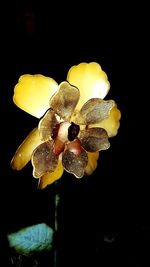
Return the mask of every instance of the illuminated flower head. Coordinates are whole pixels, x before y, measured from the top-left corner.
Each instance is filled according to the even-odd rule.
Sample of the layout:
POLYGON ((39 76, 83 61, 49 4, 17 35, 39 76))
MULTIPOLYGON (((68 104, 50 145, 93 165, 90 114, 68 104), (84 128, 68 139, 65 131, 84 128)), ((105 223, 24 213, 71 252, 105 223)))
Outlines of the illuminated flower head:
POLYGON ((31 160, 33 167, 33 176, 39 179, 39 187, 44 188, 62 176, 64 170, 75 175, 76 178, 81 178, 85 175, 91 175, 97 166, 97 162, 99 155, 99 151, 108 149, 110 145, 108 138, 116 135, 119 127, 119 122, 121 114, 114 100, 103 100, 110 88, 106 73, 102 70, 99 64, 95 62, 84 63, 71 67, 68 73, 66 81, 62 82, 58 85, 53 79, 40 75, 25 75, 21 76, 17 85, 15 86, 13 99, 15 104, 25 111, 36 117, 40 118, 39 125, 27 137, 17 150, 11 162, 12 168, 20 170, 31 160))

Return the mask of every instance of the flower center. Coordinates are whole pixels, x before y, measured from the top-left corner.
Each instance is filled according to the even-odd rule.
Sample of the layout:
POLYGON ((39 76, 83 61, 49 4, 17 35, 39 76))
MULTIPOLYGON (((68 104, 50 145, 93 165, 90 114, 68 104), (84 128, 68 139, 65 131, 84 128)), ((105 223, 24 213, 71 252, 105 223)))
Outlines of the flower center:
POLYGON ((77 155, 81 152, 81 145, 79 140, 77 139, 76 138, 79 132, 80 128, 79 126, 72 122, 73 123, 66 122, 62 122, 53 129, 52 137, 54 140, 54 151, 53 151, 55 155, 60 155, 60 153, 64 151, 65 145, 67 143, 68 149, 72 152, 77 155), (70 142, 69 144, 68 142, 69 140, 70 142))
POLYGON ((80 129, 79 125, 76 124, 72 122, 71 123, 67 122, 63 122, 61 123, 56 125, 53 130, 52 135, 51 134, 52 139, 55 139, 57 137, 63 142, 69 141, 73 141, 77 136, 80 130, 80 129))
POLYGON ((72 122, 68 129, 68 139, 69 141, 73 141, 77 136, 80 130, 80 129, 79 125, 76 124, 72 122))
POLYGON ((57 137, 58 137, 59 140, 64 143, 68 141, 68 128, 69 128, 71 124, 68 122, 63 122, 61 123, 60 123, 57 137))

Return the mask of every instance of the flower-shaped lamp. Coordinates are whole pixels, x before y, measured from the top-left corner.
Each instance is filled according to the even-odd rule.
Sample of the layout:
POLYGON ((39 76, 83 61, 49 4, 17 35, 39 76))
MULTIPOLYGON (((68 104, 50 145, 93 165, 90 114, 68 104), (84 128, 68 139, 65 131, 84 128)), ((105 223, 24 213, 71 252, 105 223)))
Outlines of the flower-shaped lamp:
POLYGON ((26 74, 20 77, 18 82, 14 89, 13 101, 19 108, 40 119, 38 126, 32 130, 17 150, 12 159, 11 164, 13 169, 20 170, 31 160, 33 167, 33 176, 39 179, 39 188, 44 188, 58 179, 62 176, 64 170, 72 174, 77 178, 81 178, 85 175, 91 175, 96 169, 100 151, 108 149, 110 145, 109 138, 116 135, 119 127, 121 114, 114 100, 103 100, 109 91, 110 85, 106 73, 102 70, 100 65, 94 61, 90 63, 81 63, 70 68, 67 75, 66 81, 63 81, 58 85, 54 79, 40 75, 32 75, 26 74))

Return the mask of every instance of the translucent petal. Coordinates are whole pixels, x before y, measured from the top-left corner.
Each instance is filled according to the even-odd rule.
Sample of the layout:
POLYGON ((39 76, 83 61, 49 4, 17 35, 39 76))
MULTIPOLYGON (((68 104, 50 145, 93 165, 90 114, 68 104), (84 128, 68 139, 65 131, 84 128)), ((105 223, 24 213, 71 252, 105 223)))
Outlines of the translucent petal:
POLYGON ((51 184, 57 180, 60 179, 63 174, 64 169, 62 165, 62 161, 60 160, 59 159, 58 164, 55 170, 53 171, 55 172, 48 172, 42 176, 39 180, 39 187, 40 189, 44 189, 47 185, 51 184))
POLYGON ((63 153, 62 158, 62 162, 64 169, 68 172, 73 174, 78 178, 82 178, 84 175, 84 171, 87 165, 88 161, 87 153, 82 148, 80 154, 75 154, 68 149, 63 153))
POLYGON ((58 122, 55 115, 54 111, 51 109, 49 109, 46 113, 44 117, 40 120, 39 126, 38 126, 41 139, 42 140, 44 141, 52 139, 51 138, 52 135, 53 137, 53 133, 55 128, 58 124, 58 122))
POLYGON ((11 165, 13 169, 20 170, 30 161, 33 150, 42 143, 39 133, 38 128, 36 128, 32 130, 23 142, 18 148, 13 157, 11 161, 11 165))
POLYGON ((55 112, 58 115, 63 119, 65 120, 69 120, 78 102, 80 94, 78 88, 75 87, 70 85, 68 82, 63 82, 59 85, 59 89, 57 93, 51 98, 50 102, 50 106, 55 112))
POLYGON ((121 113, 119 109, 118 109, 116 105, 115 105, 110 112, 109 117, 102 121, 102 122, 92 125, 89 126, 92 127, 98 127, 103 128, 107 131, 108 137, 112 137, 116 135, 117 135, 119 127, 120 127, 120 123, 121 113))
POLYGON ((79 135, 79 139, 83 148, 87 151, 90 152, 94 152, 102 150, 105 150, 109 148, 110 146, 110 144, 108 140, 108 136, 106 131, 104 129, 100 128, 89 128, 89 129, 81 131, 79 135))
POLYGON ((108 117, 111 109, 115 106, 115 102, 112 100, 105 101, 101 99, 97 98, 93 98, 93 99, 88 100, 83 106, 78 114, 76 118, 76 123, 79 124, 88 125, 97 123, 102 121, 108 117))
POLYGON ((86 175, 90 175, 94 172, 97 167, 97 162, 99 157, 99 153, 98 151, 96 152, 91 152, 93 153, 89 152, 87 153, 88 157, 88 163, 85 169, 85 173, 86 175))
POLYGON ((48 141, 39 145, 33 152, 31 160, 33 167, 33 175, 35 178, 39 178, 45 174, 47 172, 52 172, 56 169, 58 162, 58 156, 55 155, 53 151, 54 147, 53 145, 53 141, 48 141))
POLYGON ((38 118, 41 118, 49 107, 49 101, 52 95, 56 92, 58 88, 58 84, 53 79, 39 74, 35 75, 25 74, 20 77, 19 80, 14 89, 14 93, 13 100, 16 105, 23 110, 34 116, 38 118))
POLYGON ((90 62, 92 63, 81 63, 70 68, 67 75, 67 81, 71 84, 79 88, 80 92, 80 99, 76 108, 78 110, 80 110, 84 103, 88 100, 92 98, 99 98, 103 99, 107 94, 109 90, 110 86, 106 73, 104 72, 99 64, 95 62, 90 62))

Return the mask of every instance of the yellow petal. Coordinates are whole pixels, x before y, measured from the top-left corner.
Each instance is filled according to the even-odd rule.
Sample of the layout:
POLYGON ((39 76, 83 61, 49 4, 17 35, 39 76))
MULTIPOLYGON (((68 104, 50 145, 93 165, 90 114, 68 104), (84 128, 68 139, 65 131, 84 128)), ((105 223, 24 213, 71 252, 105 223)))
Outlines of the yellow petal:
POLYGON ((39 74, 35 75, 26 74, 21 76, 20 76, 19 80, 14 89, 14 93, 13 100, 16 105, 23 110, 34 116, 38 118, 41 118, 49 107, 49 101, 52 95, 56 92, 58 88, 58 84, 53 79, 39 74))
POLYGON ((120 110, 118 109, 116 105, 115 105, 110 112, 109 117, 104 120, 101 122, 97 124, 91 125, 89 126, 92 127, 99 127, 103 128, 107 131, 108 137, 112 137, 116 135, 117 135, 118 130, 120 126, 120 122, 121 114, 120 110))
POLYGON ((60 160, 59 159, 57 167, 54 172, 48 172, 41 177, 39 181, 39 187, 40 189, 44 189, 47 185, 51 184, 60 178, 61 178, 62 175, 64 170, 62 165, 62 161, 60 160))
POLYGON ((32 130, 23 142, 18 148, 16 152, 11 161, 11 165, 13 169, 20 170, 30 161, 33 150, 40 144, 41 144, 41 140, 39 134, 39 132, 37 128, 36 128, 32 130))
POLYGON ((72 66, 69 70, 67 76, 67 81, 71 84, 77 87, 80 91, 80 99, 77 105, 76 110, 80 110, 84 103, 88 100, 92 98, 99 98, 103 99, 107 94, 110 88, 110 84, 107 77, 106 73, 104 72, 99 64, 95 62, 90 62, 92 63, 81 63, 78 65, 72 66))
POLYGON ((99 156, 99 152, 89 152, 87 153, 88 157, 88 163, 85 169, 85 173, 86 175, 90 175, 94 172, 97 167, 97 163, 99 156))

